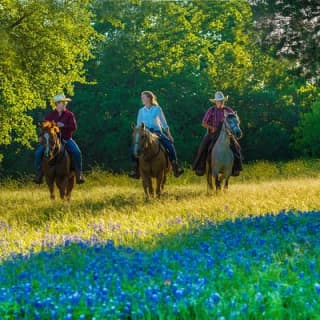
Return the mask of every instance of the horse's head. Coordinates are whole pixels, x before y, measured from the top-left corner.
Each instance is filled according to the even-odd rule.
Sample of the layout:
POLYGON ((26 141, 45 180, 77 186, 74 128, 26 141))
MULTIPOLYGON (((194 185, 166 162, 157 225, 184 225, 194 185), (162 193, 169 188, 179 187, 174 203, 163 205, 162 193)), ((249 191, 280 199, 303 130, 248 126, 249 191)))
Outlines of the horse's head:
POLYGON ((237 114, 238 113, 234 113, 226 112, 225 110, 225 125, 226 129, 229 134, 234 136, 238 139, 240 139, 243 135, 242 131, 240 127, 240 120, 237 114))
POLYGON ((153 140, 153 136, 154 136, 146 127, 144 123, 143 123, 138 127, 132 126, 133 128, 133 152, 135 157, 137 157, 141 155, 151 144, 153 140))
POLYGON ((40 138, 40 142, 44 147, 44 157, 48 159, 48 160, 52 159, 55 155, 55 151, 59 150, 60 144, 60 139, 58 135, 60 131, 59 127, 58 127, 54 121, 44 121, 41 125, 40 138))

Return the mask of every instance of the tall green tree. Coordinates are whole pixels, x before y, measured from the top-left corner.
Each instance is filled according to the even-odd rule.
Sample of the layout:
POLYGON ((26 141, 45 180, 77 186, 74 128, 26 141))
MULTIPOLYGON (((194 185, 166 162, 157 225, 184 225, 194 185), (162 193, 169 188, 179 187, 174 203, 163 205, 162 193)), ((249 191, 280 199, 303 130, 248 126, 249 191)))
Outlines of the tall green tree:
POLYGON ((88 76, 97 83, 94 87, 80 86, 76 89, 75 103, 80 111, 78 115, 79 129, 78 135, 81 143, 86 146, 87 160, 91 163, 95 160, 109 168, 125 167, 128 160, 130 140, 130 123, 136 119, 137 110, 141 107, 140 92, 145 89, 151 89, 158 95, 160 103, 166 114, 176 141, 177 149, 182 159, 191 162, 204 131, 200 125, 203 114, 209 106, 208 98, 217 90, 233 91, 235 98, 243 93, 249 87, 259 89, 272 79, 272 70, 276 64, 272 59, 258 50, 253 43, 251 9, 247 1, 178 1, 174 2, 156 1, 139 1, 113 2, 100 0, 95 2, 95 12, 97 19, 96 27, 99 32, 106 35, 105 40, 97 49, 97 59, 88 65, 88 76))
POLYGON ((98 39, 97 34, 92 25, 92 15, 89 9, 90 2, 86 0, 61 1, 57 0, 31 0, 27 1, 13 0, 2 0, 0 4, 0 134, 0 147, 12 143, 16 143, 28 146, 36 138, 35 124, 29 112, 38 107, 45 107, 52 96, 58 92, 65 90, 68 94, 72 94, 74 82, 85 83, 84 63, 92 56, 91 51, 98 39))
POLYGON ((297 152, 299 152, 302 156, 313 157, 320 157, 320 138, 319 140, 320 134, 320 93, 318 99, 312 104, 310 112, 303 114, 299 123, 295 131, 295 142, 294 146, 297 152))

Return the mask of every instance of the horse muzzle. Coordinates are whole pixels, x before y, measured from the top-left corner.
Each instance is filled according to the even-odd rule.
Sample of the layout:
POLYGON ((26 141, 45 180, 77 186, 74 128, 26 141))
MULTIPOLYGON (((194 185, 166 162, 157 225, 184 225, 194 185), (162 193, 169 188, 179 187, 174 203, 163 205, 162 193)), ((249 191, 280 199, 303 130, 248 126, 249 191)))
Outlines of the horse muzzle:
POLYGON ((243 134, 241 130, 237 130, 235 133, 235 135, 237 139, 241 139, 243 136, 243 134))

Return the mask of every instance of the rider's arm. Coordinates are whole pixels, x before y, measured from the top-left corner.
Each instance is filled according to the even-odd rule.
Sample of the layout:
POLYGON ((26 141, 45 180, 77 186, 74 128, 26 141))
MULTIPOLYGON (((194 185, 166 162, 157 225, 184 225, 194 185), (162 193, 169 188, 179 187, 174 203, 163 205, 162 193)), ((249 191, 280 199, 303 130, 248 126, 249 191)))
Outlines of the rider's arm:
POLYGON ((159 107, 159 117, 162 129, 163 129, 170 141, 171 139, 172 143, 174 140, 172 136, 168 125, 164 114, 161 107, 159 107))
POLYGON ((159 107, 159 117, 161 125, 161 126, 164 130, 168 130, 169 133, 169 127, 167 123, 166 119, 161 107, 159 107))
POLYGON ((210 130, 210 132, 214 132, 216 129, 212 126, 209 124, 209 121, 212 115, 213 110, 211 107, 206 113, 203 118, 202 122, 202 126, 205 128, 210 130))
POLYGON ((211 130, 209 131, 213 133, 216 129, 216 128, 204 122, 202 122, 202 126, 205 128, 211 130))
POLYGON ((141 125, 142 121, 142 114, 140 113, 142 113, 141 109, 139 109, 137 117, 137 122, 136 127, 139 127, 141 125))
POLYGON ((75 117, 73 113, 69 113, 71 114, 69 116, 66 124, 64 124, 64 127, 72 131, 75 131, 77 129, 77 125, 75 117))

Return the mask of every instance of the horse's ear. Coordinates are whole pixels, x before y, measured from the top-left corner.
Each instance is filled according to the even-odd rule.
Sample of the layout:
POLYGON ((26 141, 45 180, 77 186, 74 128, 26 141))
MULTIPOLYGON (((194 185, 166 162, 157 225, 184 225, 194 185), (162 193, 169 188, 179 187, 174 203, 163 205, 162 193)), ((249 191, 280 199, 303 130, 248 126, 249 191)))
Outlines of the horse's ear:
POLYGON ((134 129, 136 128, 136 125, 133 121, 131 124, 131 128, 134 129))
POLYGON ((145 123, 143 121, 141 124, 141 127, 144 131, 145 129, 145 123))

